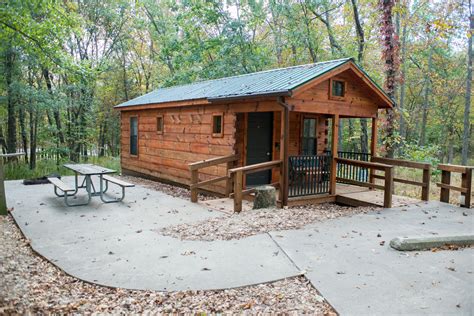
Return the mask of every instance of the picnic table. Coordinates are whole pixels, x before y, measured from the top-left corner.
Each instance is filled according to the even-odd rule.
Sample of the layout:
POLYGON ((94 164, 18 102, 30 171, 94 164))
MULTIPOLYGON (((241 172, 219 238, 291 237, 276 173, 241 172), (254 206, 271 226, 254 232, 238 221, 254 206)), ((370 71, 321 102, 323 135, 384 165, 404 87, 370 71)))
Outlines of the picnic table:
POLYGON ((115 170, 92 164, 65 164, 64 167, 75 172, 75 182, 74 189, 57 178, 47 178, 54 186, 54 193, 59 197, 64 197, 65 203, 69 206, 76 206, 89 204, 93 196, 100 196, 101 200, 105 203, 119 202, 122 201, 125 195, 125 187, 133 187, 134 185, 121 180, 114 178, 108 175, 115 173, 115 170), (109 182, 116 184, 122 188, 122 195, 120 198, 112 199, 107 199, 104 195, 107 191, 109 182), (74 204, 72 204, 68 201, 68 197, 75 196, 80 188, 85 188, 87 193, 88 198, 86 202, 74 204), (96 189, 92 180, 92 176, 99 176, 99 190, 96 189), (80 185, 78 179, 79 175, 84 176, 84 179, 80 185), (58 194, 57 189, 63 190, 63 194, 58 194))

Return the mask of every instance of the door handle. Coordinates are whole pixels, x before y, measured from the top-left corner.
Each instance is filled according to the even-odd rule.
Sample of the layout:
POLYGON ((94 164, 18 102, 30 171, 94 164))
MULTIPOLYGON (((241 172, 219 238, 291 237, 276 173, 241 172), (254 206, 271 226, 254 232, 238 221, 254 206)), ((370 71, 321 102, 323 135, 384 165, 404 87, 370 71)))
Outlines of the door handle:
POLYGON ((270 156, 270 152, 267 152, 266 155, 269 156, 270 156))

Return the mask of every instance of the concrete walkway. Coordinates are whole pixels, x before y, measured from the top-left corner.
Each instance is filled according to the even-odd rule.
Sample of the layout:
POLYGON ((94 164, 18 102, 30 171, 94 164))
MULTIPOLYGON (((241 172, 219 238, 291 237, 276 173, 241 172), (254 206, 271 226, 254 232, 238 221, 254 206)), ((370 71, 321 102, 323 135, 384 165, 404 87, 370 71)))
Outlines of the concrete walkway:
MULTIPOLYGON (((103 204, 99 198, 94 198, 89 206, 73 207, 66 207, 62 199, 54 196, 52 184, 25 186, 19 181, 7 181, 6 188, 9 207, 14 206, 13 216, 35 250, 71 275, 87 281, 109 286, 137 289, 170 290, 180 290, 217 289, 235 287, 272 281, 299 274, 299 271, 267 234, 234 241, 203 242, 199 241, 184 241, 160 235, 157 231, 162 227, 183 223, 194 222, 221 215, 217 212, 210 212, 200 205, 141 187, 127 189, 127 196, 123 203, 103 204)), ((65 182, 73 183, 73 178, 65 178, 65 182)))
POLYGON ((455 251, 439 251, 399 252, 389 246, 390 240, 397 236, 438 236, 458 234, 472 234, 474 230, 474 215, 473 211, 437 202, 430 202, 397 209, 386 209, 378 213, 364 214, 310 225, 302 230, 271 233, 275 239, 300 268, 307 271, 306 275, 313 284, 341 315, 391 315, 395 314, 412 315, 474 315, 474 248, 455 251))
MULTIPOLYGON (((70 274, 87 281, 105 285, 136 289, 172 290, 229 288, 266 282, 296 275, 302 270, 320 292, 342 315, 381 314, 452 314, 472 315, 474 298, 474 248, 455 251, 421 252, 399 252, 389 247, 389 241, 396 236, 433 236, 474 233, 474 211, 435 202, 431 202, 312 224, 300 230, 264 234, 233 241, 184 241, 160 235, 158 231, 162 227, 183 223, 193 223, 223 214, 207 210, 204 206, 141 187, 129 189, 124 203, 104 204, 96 197, 90 206, 69 208, 63 204, 63 200, 54 196, 51 185, 23 186, 20 181, 8 181, 6 185, 8 204, 14 207, 12 214, 34 249, 70 274)), ((72 182, 72 178, 66 178, 66 182, 72 182)))

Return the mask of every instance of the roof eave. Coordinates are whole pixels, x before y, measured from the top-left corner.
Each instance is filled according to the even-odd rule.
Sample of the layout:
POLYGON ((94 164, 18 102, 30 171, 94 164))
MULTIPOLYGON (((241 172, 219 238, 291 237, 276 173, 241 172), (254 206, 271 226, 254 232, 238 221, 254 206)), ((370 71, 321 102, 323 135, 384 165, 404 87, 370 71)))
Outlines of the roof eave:
POLYGON ((266 97, 270 97, 291 96, 291 93, 292 94, 290 90, 282 90, 280 91, 274 91, 266 93, 259 93, 242 95, 228 96, 218 97, 208 98, 208 101, 212 103, 222 102, 235 101, 235 100, 248 99, 266 97))

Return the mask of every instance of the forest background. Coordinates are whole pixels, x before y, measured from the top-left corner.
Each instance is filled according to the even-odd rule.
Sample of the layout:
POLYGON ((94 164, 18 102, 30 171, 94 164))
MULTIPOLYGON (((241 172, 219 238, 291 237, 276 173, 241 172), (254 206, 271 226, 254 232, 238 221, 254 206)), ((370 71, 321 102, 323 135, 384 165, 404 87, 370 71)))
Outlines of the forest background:
MULTIPOLYGON (((383 86, 397 103, 395 110, 384 115, 379 146, 383 154, 419 161, 473 164, 472 66, 472 34, 474 27, 473 9, 469 0, 404 0, 249 0, 245 1, 187 0, 175 1, 127 0, 32 0, 26 1, 0 1, 0 152, 26 152, 25 161, 11 164, 6 171, 7 179, 30 177, 49 173, 66 161, 91 161, 119 169, 120 135, 119 113, 112 107, 157 88, 203 80, 346 57, 352 57, 378 83, 383 86)), ((348 151, 367 152, 367 120, 345 119, 341 125, 341 149, 348 151)))

